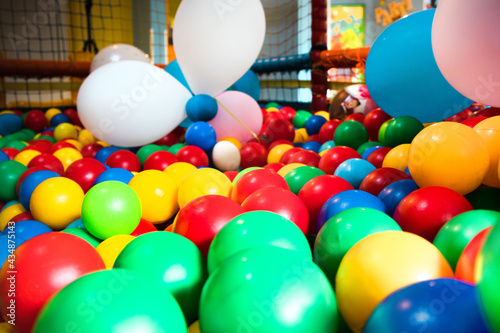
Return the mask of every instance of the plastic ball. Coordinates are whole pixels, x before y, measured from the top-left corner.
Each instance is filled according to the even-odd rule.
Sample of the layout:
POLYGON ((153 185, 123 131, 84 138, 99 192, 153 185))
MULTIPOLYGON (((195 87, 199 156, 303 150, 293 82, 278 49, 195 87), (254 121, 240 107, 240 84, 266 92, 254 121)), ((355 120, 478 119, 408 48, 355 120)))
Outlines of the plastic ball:
POLYGON ((96 272, 87 275, 75 281, 64 288, 54 296, 44 308, 36 322, 33 333, 52 332, 62 332, 68 330, 68 327, 74 327, 86 332, 124 332, 128 330, 143 332, 150 332, 162 330, 174 333, 187 333, 187 325, 179 306, 173 296, 159 284, 151 280, 142 274, 127 269, 115 269, 96 272), (138 298, 142 302, 137 302, 138 298))
POLYGON ((500 213, 487 210, 473 210, 458 214, 445 223, 443 227, 439 231, 434 239, 433 244, 437 247, 447 260, 452 268, 455 269, 460 256, 467 245, 478 233, 487 228, 500 223, 500 213))
POLYGON ((318 153, 321 146, 321 143, 320 143, 316 141, 308 141, 303 144, 301 148, 303 149, 312 151, 318 153))
POLYGON ((2 185, 0 188, 0 201, 4 201, 4 202, 16 199, 17 198, 16 191, 16 185, 19 178, 27 169, 24 165, 16 161, 10 160, 6 161, 0 162, 0 182, 2 185))
MULTIPOLYGON (((305 164, 301 163, 290 163, 283 166, 276 171, 277 174, 284 178, 289 172, 299 167, 306 166, 305 164)), ((270 170, 265 167, 263 168, 268 170, 270 170)))
POLYGON ((41 222, 33 220, 21 220, 12 225, 14 227, 7 226, 6 233, 8 237, 9 233, 9 230, 13 229, 16 236, 16 246, 20 245, 26 241, 36 236, 52 232, 51 228, 41 222))
POLYGON ((188 145, 185 143, 176 143, 169 147, 168 147, 167 151, 168 151, 176 155, 179 150, 188 145))
POLYGON ((92 235, 84 228, 80 228, 76 227, 77 228, 66 228, 60 232, 71 234, 76 236, 86 241, 95 248, 100 244, 101 240, 97 238, 92 235))
POLYGON ((334 175, 340 177, 350 183, 352 187, 358 189, 363 181, 367 175, 376 170, 375 166, 374 166, 369 162, 363 159, 359 158, 351 158, 341 163, 335 170, 334 175))
POLYGON ((37 167, 41 167, 45 169, 53 171, 60 175, 64 174, 64 167, 61 161, 51 154, 41 154, 39 155, 34 157, 28 164, 28 168, 37 167))
POLYGON ((64 139, 71 138, 76 139, 78 136, 76 129, 72 124, 68 123, 62 123, 58 125, 57 125, 54 130, 54 138, 58 141, 60 141, 64 139))
POLYGON ((240 166, 243 170, 249 167, 263 167, 267 162, 267 157, 268 153, 266 148, 262 145, 256 142, 247 142, 240 150, 240 166))
POLYGON ((495 116, 482 121, 473 128, 475 132, 479 134, 484 141, 487 147, 490 159, 490 163, 488 171, 483 181, 484 185, 495 187, 500 187, 500 176, 498 171, 499 169, 500 151, 498 144, 500 137, 500 116, 495 116))
POLYGON ((401 116, 393 119, 387 126, 385 133, 385 141, 387 146, 391 147, 395 147, 399 145, 407 143, 411 143, 413 139, 420 131, 424 129, 423 125, 420 121, 413 117, 409 116, 401 116))
POLYGON ((139 149, 136 154, 140 161, 141 165, 144 165, 145 160, 153 153, 159 151, 163 150, 162 149, 161 147, 155 144, 148 144, 150 145, 146 145, 140 148, 139 149))
POLYGON ((102 258, 105 265, 107 269, 112 269, 115 261, 118 256, 125 247, 128 244, 136 238, 131 235, 115 235, 103 241, 98 245, 97 244, 96 250, 102 258))
POLYGON ((391 168, 380 168, 373 171, 364 178, 360 185, 359 189, 365 191, 374 195, 378 196, 381 191, 387 186, 392 183, 400 180, 411 179, 409 175, 402 171, 397 169, 391 168))
POLYGON ((179 208, 183 207, 192 200, 204 195, 215 194, 228 197, 232 186, 231 182, 223 173, 218 170, 210 168, 201 168, 203 169, 198 169, 192 172, 184 178, 179 187, 178 194, 178 198, 179 208))
POLYGON ((5 147, 4 149, 3 147, 1 151, 6 154, 9 159, 9 160, 13 160, 15 156, 16 156, 19 151, 19 150, 15 148, 5 147))
POLYGON ((476 286, 478 282, 478 278, 477 269, 479 260, 478 260, 480 252, 481 251, 488 236, 494 226, 490 226, 483 230, 473 237, 465 247, 459 257, 455 270, 455 274, 456 278, 470 283, 476 286))
POLYGON ((58 114, 59 114, 63 113, 57 108, 49 108, 49 109, 45 111, 45 113, 46 121, 49 122, 51 121, 52 117, 58 114))
POLYGON ((84 193, 79 184, 69 178, 61 177, 55 177, 44 180, 33 190, 30 200, 30 209, 35 219, 46 224, 54 230, 59 230, 63 229, 69 224, 80 217, 84 193))
POLYGON ((293 118, 293 126, 296 128, 304 128, 306 122, 312 115, 310 112, 302 110, 298 110, 293 118))
POLYGON ((413 178, 420 187, 429 186, 443 186, 456 191, 461 194, 467 194, 476 189, 482 182, 488 171, 490 164, 490 159, 487 146, 481 136, 469 127, 458 123, 444 122, 432 125, 421 131, 414 139, 409 150, 408 167, 413 178), (460 166, 456 168, 446 167, 451 165, 460 166))
POLYGON ((394 119, 390 119, 388 120, 387 120, 380 126, 378 134, 378 141, 384 146, 386 146, 387 145, 385 137, 386 132, 387 128, 389 125, 394 119))
MULTIPOLYGON (((294 147, 290 149, 287 149, 284 151, 279 159, 279 162, 285 164, 287 164, 291 163, 289 161, 292 156, 296 153, 303 150, 303 148, 299 147, 294 147)), ((274 150, 274 147, 273 148, 274 150)), ((274 151, 273 152, 274 154, 274 151)))
POLYGON ((103 240, 115 235, 126 234, 130 234, 138 226, 142 213, 141 202, 138 196, 131 187, 121 182, 115 181, 105 181, 94 186, 87 192, 81 206, 81 215, 85 228, 94 236, 103 240))
POLYGON ((371 333, 377 333, 381 332, 388 333, 413 332, 423 331, 431 333, 452 332, 460 333, 477 332, 486 333, 490 331, 483 317, 481 306, 477 294, 477 289, 473 286, 460 280, 449 278, 442 278, 419 282, 405 287, 392 293, 375 308, 362 332, 371 333))
POLYGON ((316 221, 316 232, 319 232, 325 223, 332 217, 337 214, 350 208, 354 208, 358 207, 365 208, 371 208, 385 213, 386 207, 384 203, 377 197, 367 192, 359 190, 346 190, 336 194, 328 199, 324 204, 318 214, 316 221))
POLYGON ((348 326, 355 332, 361 332, 372 312, 382 300, 396 290, 421 281, 438 278, 453 277, 453 272, 445 259, 433 245, 424 239, 414 234, 396 231, 385 231, 373 234, 364 238, 355 244, 346 254, 339 267, 336 279, 336 292, 339 309, 348 326))
POLYGON ((317 235, 314 245, 314 258, 316 263, 324 272, 333 287, 335 286, 335 280, 340 263, 347 252, 359 241, 365 237, 378 232, 387 231, 401 231, 401 229, 394 220, 384 213, 374 209, 368 208, 351 208, 337 214, 326 222, 317 235))
POLYGON ((286 140, 290 142, 293 142, 295 136, 295 132, 294 125, 290 121, 283 119, 272 119, 267 125, 267 129, 265 132, 265 136, 269 142, 273 142, 279 140, 286 140))
POLYGON ((405 180, 399 180, 392 183, 388 185, 378 194, 378 198, 382 200, 386 206, 386 213, 390 216, 392 216, 396 208, 399 204, 406 196, 419 188, 417 184, 411 179, 407 179, 405 180))
POLYGON ((461 195, 455 191, 444 187, 433 186, 418 189, 407 195, 400 203, 394 212, 393 217, 398 223, 404 231, 412 232, 425 238, 432 242, 443 225, 457 215, 467 211, 473 210, 471 204, 461 195))
POLYGON ((185 140, 188 145, 193 145, 197 146, 201 148, 205 151, 208 151, 212 149, 216 143, 216 133, 213 127, 209 124, 205 122, 199 121, 190 125, 187 130, 185 136, 185 140))
POLYGON ((193 165, 189 163, 183 162, 176 162, 166 168, 163 172, 170 176, 170 177, 176 186, 177 191, 179 189, 178 188, 186 176, 190 175, 189 174, 197 169, 196 166, 193 165))
POLYGON ((361 158, 361 155, 355 150, 349 147, 341 146, 337 146, 328 150, 320 159, 318 166, 321 170, 328 174, 334 174, 335 171, 340 164, 345 161, 352 158, 361 158))
POLYGON ((155 170, 146 170, 139 173, 132 178, 128 184, 135 192, 140 199, 142 210, 142 218, 154 224, 163 223, 172 217, 178 211, 177 194, 177 187, 171 177, 167 174, 161 171, 155 170))
POLYGON ((227 171, 234 171, 238 170, 240 163, 241 158, 239 150, 237 146, 230 142, 226 141, 221 141, 216 143, 212 151, 212 160, 216 168, 224 172, 227 171))
POLYGON ((98 150, 95 155, 95 159, 99 161, 104 164, 106 164, 106 161, 109 156, 114 152, 118 151, 119 149, 115 147, 111 146, 107 146, 109 147, 105 147, 98 150))
POLYGON ((297 112, 291 107, 287 106, 284 106, 280 108, 279 111, 287 120, 292 121, 295 116, 297 112))
POLYGON ((137 236, 150 232, 154 232, 159 230, 150 222, 141 218, 141 219, 138 225, 130 235, 137 237, 137 236))
POLYGON ((394 168, 403 171, 405 171, 408 166, 408 155, 410 147, 410 144, 402 144, 397 146, 392 149, 386 154, 382 163, 382 167, 394 168))
POLYGON ((236 182, 232 190, 231 196, 240 204, 249 196, 253 193, 260 189, 265 188, 275 187, 280 188, 287 190, 289 189, 288 185, 285 179, 279 175, 268 170, 262 169, 257 169, 246 173, 239 178, 236 182))
POLYGON ((318 151, 320 154, 325 151, 336 146, 334 141, 332 140, 331 140, 323 143, 320 147, 318 151))
POLYGON ((46 170, 41 170, 32 173, 27 176, 21 183, 19 189, 19 199, 21 203, 25 209, 30 210, 30 200, 33 192, 37 186, 47 179, 55 177, 59 177, 60 175, 52 171, 46 170))
POLYGON ((208 121, 214 118, 217 113, 218 107, 216 100, 212 97, 208 95, 203 94, 199 94, 190 98, 186 104, 186 111, 187 115, 191 121, 195 122, 200 121, 208 121))
POLYGON ((41 132, 46 126, 47 125, 47 121, 43 112, 39 110, 32 110, 28 112, 27 112, 24 118, 24 123, 26 128, 30 129, 37 133, 41 132))
POLYGON ((295 153, 289 158, 288 163, 291 164, 299 163, 302 164, 317 168, 319 164, 321 158, 318 153, 315 152, 310 150, 302 149, 301 150, 295 153))
POLYGON ((369 136, 369 140, 374 141, 378 140, 379 131, 382 124, 391 119, 392 117, 380 109, 378 108, 367 113, 364 120, 363 124, 367 130, 369 136))
POLYGON ((179 304, 189 325, 197 319, 200 295, 207 276, 205 260, 196 246, 189 240, 177 234, 169 232, 152 232, 140 236, 131 241, 121 252, 114 262, 114 268, 120 268, 129 269, 147 276, 156 283, 160 284, 173 295, 179 304))
MULTIPOLYGON (((388 147, 380 147, 382 148, 377 148, 370 152, 366 158, 367 161, 371 163, 377 168, 382 168, 383 162, 392 149, 388 147)), ((364 153, 367 153, 371 150, 369 149, 364 153)))
POLYGON ((42 154, 39 151, 35 150, 22 150, 14 157, 14 161, 16 161, 24 165, 24 166, 28 166, 28 165, 33 158, 42 154))
POLYGON ((70 164, 63 175, 68 178, 73 180, 80 185, 85 193, 93 186, 96 180, 103 172, 107 170, 106 166, 100 162, 94 159, 90 158, 83 158, 70 164))
POLYGON ((23 213, 27 211, 25 209, 22 205, 22 204, 16 201, 12 201, 3 207, 3 208, 0 212, 0 230, 5 231, 9 223, 10 222, 18 215, 23 213))
POLYGON ((334 140, 337 146, 346 146, 351 148, 356 149, 363 143, 369 140, 368 133, 365 127, 361 123, 356 121, 351 120, 342 122, 336 129, 334 135, 334 140))
POLYGON ((319 134, 321 127, 328 121, 325 118, 317 115, 313 115, 307 119, 304 125, 308 135, 319 134))
POLYGON ((179 162, 183 162, 191 164, 198 168, 201 167, 209 167, 209 161, 207 153, 204 150, 197 146, 192 145, 188 145, 180 148, 175 154, 175 156, 179 162))
POLYGON ((125 169, 119 168, 110 168, 106 170, 99 174, 94 183, 94 185, 107 181, 119 181, 123 183, 128 184, 129 182, 133 177, 133 173, 125 169))
POLYGON ((314 178, 325 174, 324 172, 317 168, 309 166, 303 166, 294 169, 286 174, 284 178, 291 192, 298 195, 303 186, 309 181, 314 178))
MULTIPOLYGON (((86 242, 73 235, 49 232, 35 237, 23 243, 15 251, 15 267, 17 272, 15 276, 16 291, 15 296, 15 317, 23 320, 16 320, 16 329, 22 332, 30 332, 35 320, 45 304, 59 291, 65 286, 84 275, 104 268, 104 263, 93 247, 86 242), (35 285, 37 292, 32 292, 35 285)), ((11 299, 14 300, 13 294, 9 292, 11 281, 7 278, 11 276, 9 265, 4 265, 0 273, 1 278, 0 285, 1 294, 0 301, 2 315, 6 321, 10 320, 7 307, 11 304, 11 299)), ((67 318, 63 321, 67 324, 67 318)))
POLYGON ((74 148, 65 147, 67 148, 62 148, 54 152, 53 155, 60 160, 63 165, 65 170, 67 169, 69 165, 78 160, 83 158, 82 154, 76 149, 74 148))
MULTIPOLYGON (((178 160, 176 156, 172 153, 164 150, 160 150, 152 153, 145 159, 143 166, 143 170, 154 170, 163 171, 169 166, 177 162, 178 160)), ((140 167, 139 170, 140 172, 140 167)))
POLYGON ((337 128, 341 123, 341 121, 337 119, 333 119, 324 123, 320 129, 318 134, 322 142, 326 142, 332 140, 333 140, 335 131, 337 128))
POLYGON ((261 210, 242 213, 227 222, 215 236, 209 248, 207 264, 210 275, 227 260, 233 255, 241 251, 251 248, 265 246, 273 246, 285 249, 297 251, 304 257, 312 259, 311 251, 307 240, 303 233, 296 225, 286 218, 273 212, 261 210))
POLYGON ((62 113, 58 113, 60 114, 55 114, 50 120, 50 126, 55 128, 56 127, 61 124, 66 123, 70 124, 71 123, 69 117, 66 115, 62 113))
POLYGON ((128 170, 132 172, 137 172, 141 171, 141 164, 139 158, 132 152, 128 150, 119 150, 111 153, 107 158, 105 164, 112 168, 120 168, 128 170))

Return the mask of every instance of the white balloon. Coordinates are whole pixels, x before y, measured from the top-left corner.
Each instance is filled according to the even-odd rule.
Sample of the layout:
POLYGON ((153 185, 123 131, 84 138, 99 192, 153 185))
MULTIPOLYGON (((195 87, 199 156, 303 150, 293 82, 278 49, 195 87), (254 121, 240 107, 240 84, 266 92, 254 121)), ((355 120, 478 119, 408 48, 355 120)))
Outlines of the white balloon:
POLYGON ((77 107, 80 119, 86 128, 95 136, 101 140, 114 145, 128 147, 141 146, 155 141, 170 132, 186 118, 185 105, 192 96, 188 90, 172 76, 163 70, 153 65, 138 61, 124 60, 101 67, 89 75, 79 89, 77 100, 77 107))
POLYGON ((214 164, 219 170, 223 172, 228 171, 237 171, 240 164, 241 158, 239 150, 234 144, 228 141, 220 141, 216 143, 212 151, 212 159, 214 164))
POLYGON ((258 57, 264 41, 266 25, 264 10, 260 0, 182 0, 175 16, 173 32, 174 48, 179 65, 190 87, 194 94, 206 94, 214 96, 225 90, 245 74, 250 68, 258 57))
POLYGON ((135 60, 144 62, 151 63, 149 56, 141 50, 134 46, 126 44, 114 44, 106 47, 99 51, 95 56, 92 61, 91 65, 90 72, 92 72, 98 68, 109 63, 125 60, 135 60))

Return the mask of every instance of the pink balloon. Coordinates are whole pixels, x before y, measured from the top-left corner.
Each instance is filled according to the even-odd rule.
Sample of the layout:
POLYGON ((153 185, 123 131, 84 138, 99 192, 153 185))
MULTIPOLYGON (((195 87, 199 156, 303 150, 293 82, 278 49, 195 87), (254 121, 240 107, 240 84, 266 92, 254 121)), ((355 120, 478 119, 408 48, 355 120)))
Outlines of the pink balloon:
POLYGON ((246 94, 238 91, 227 91, 220 94, 215 97, 218 102, 218 108, 217 115, 212 119, 208 123, 216 130, 217 140, 227 137, 231 137, 237 139, 242 145, 254 138, 253 134, 258 135, 262 126, 263 116, 260 108, 258 104, 253 98, 246 94))
POLYGON ((434 55, 439 68, 446 79, 455 89, 468 98, 487 105, 500 107, 500 66, 498 65, 500 57, 500 21, 498 17, 500 12, 500 0, 441 0, 435 14, 432 30, 432 43, 434 55))

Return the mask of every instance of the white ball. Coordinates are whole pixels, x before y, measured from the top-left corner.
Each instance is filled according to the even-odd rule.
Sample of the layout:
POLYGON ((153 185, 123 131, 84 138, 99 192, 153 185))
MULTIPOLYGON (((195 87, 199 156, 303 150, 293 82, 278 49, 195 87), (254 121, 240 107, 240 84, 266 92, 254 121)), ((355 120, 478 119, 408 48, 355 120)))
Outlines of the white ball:
POLYGON ((141 50, 134 46, 126 44, 114 44, 106 47, 99 51, 95 56, 92 61, 90 71, 91 72, 104 65, 114 62, 125 60, 134 60, 149 63, 151 63, 151 60, 148 55, 141 50))
POLYGON ((214 147, 212 153, 212 159, 214 164, 217 168, 223 172, 228 171, 237 171, 239 167, 241 160, 239 149, 232 143, 228 141, 219 141, 214 147))

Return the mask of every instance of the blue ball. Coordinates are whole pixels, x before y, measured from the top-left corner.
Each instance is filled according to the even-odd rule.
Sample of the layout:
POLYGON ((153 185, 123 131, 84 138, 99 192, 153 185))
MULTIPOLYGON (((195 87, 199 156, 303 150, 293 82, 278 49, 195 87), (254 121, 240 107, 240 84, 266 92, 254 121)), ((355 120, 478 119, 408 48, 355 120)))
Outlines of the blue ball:
POLYGON ((6 161, 10 159, 9 158, 7 154, 2 151, 0 151, 0 162, 6 161))
POLYGON ((387 214, 392 216, 395 210, 398 205, 407 195, 416 190, 420 188, 418 186, 413 180, 407 179, 409 180, 402 180, 392 183, 387 186, 379 193, 378 197, 383 201, 387 208, 387 214))
POLYGON ((196 95, 189 99, 186 105, 186 112, 189 119, 194 122, 201 121, 208 121, 214 118, 217 114, 218 106, 216 101, 213 97, 203 94, 199 94, 201 95, 196 95))
POLYGON ((319 150, 319 152, 321 152, 327 150, 336 146, 334 141, 333 140, 329 140, 331 141, 328 141, 322 144, 319 150))
POLYGON ((327 121, 324 117, 315 115, 313 115, 307 119, 304 126, 309 136, 316 134, 318 134, 321 128, 327 121))
POLYGON ((190 145, 194 145, 200 147, 206 152, 211 150, 215 146, 216 142, 216 133, 214 128, 209 124, 205 122, 196 122, 189 126, 185 134, 185 138, 186 144, 190 145))
POLYGON ((415 283, 400 289, 387 296, 373 311, 364 328, 362 333, 389 333, 412 332, 439 333, 445 332, 462 333, 485 333, 490 332, 483 317, 477 287, 456 279, 444 278, 415 283))
POLYGON ((106 161, 109 156, 110 155, 114 152, 118 151, 119 149, 115 147, 111 146, 107 146, 109 147, 104 147, 97 151, 97 152, 94 158, 99 161, 103 164, 105 164, 106 161))
POLYGON ((373 146, 375 147, 371 147, 365 150, 366 151, 362 154, 362 158, 366 160, 371 153, 376 150, 380 148, 384 148, 381 146, 373 146))
POLYGON ((71 122, 68 116, 62 113, 61 113, 53 116, 50 121, 50 126, 54 127, 54 128, 60 124, 65 123, 71 123, 71 122))
POLYGON ((9 113, 5 113, 0 115, 0 135, 4 136, 15 133, 23 128, 23 121, 22 117, 16 114, 9 113))
POLYGON ((79 218, 68 225, 65 229, 75 228, 79 228, 86 229, 81 218, 79 218))
POLYGON ((316 232, 319 232, 322 227, 330 218, 339 213, 350 208, 362 207, 375 209, 385 213, 386 207, 384 203, 377 197, 367 192, 360 190, 347 190, 336 194, 326 201, 318 214, 316 222, 316 232))
POLYGON ((13 229, 16 235, 16 239, 18 243, 18 247, 22 243, 36 236, 47 233, 52 232, 52 229, 44 223, 34 220, 24 220, 15 223, 13 229))
POLYGON ((363 159, 357 158, 353 158, 345 161, 340 164, 333 174, 342 178, 351 184, 354 188, 358 189, 361 183, 366 176, 377 168, 369 162, 363 159))
POLYGON ((105 181, 119 181, 123 183, 128 184, 133 177, 133 173, 125 169, 121 168, 109 168, 100 174, 96 179, 94 183, 94 185, 98 184, 105 181))
POLYGON ((314 152, 318 153, 321 146, 321 145, 319 142, 315 141, 309 141, 304 143, 303 142, 302 148, 308 150, 314 151, 314 152))
POLYGON ((21 203, 25 209, 30 210, 30 202, 31 196, 36 187, 41 183, 49 178, 60 177, 60 175, 53 171, 47 170, 41 170, 32 173, 27 176, 22 182, 19 188, 19 198, 21 203))

